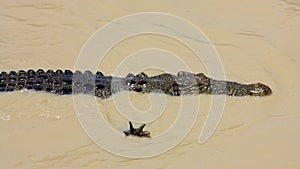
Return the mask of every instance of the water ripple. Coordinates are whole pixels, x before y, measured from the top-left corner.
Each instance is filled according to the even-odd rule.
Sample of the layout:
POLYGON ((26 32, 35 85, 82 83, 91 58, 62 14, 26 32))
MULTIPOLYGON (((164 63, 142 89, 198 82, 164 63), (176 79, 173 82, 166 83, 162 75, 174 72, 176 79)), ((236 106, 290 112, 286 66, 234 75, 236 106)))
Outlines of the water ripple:
POLYGON ((286 10, 293 11, 297 13, 299 13, 300 11, 300 1, 298 0, 281 0, 281 2, 283 2, 286 6, 286 10))
POLYGON ((29 4, 13 5, 9 5, 8 8, 30 8, 35 9, 50 10, 61 10, 65 9, 63 7, 63 5, 60 5, 48 3, 37 3, 33 4, 29 4))

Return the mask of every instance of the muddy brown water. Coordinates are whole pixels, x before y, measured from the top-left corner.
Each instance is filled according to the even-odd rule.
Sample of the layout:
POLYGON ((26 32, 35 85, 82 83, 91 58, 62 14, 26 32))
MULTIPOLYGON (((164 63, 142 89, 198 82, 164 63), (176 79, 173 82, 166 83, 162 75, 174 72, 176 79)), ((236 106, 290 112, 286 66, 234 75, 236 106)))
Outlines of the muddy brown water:
MULTIPOLYGON (((153 1, 149 2, 131 1, 83 1, 79 2, 59 1, 43 2, 45 1, 0 1, 0 67, 2 71, 25 69, 73 69, 80 50, 90 36, 98 29, 113 20, 126 15, 138 12, 165 12, 184 18, 194 24, 208 36, 215 46, 220 56, 227 79, 247 83, 261 81, 271 86, 274 92, 271 96, 259 98, 249 97, 238 98, 228 97, 226 103, 222 120, 216 131, 208 141, 203 144, 198 144, 198 138, 209 109, 211 96, 193 96, 201 101, 198 117, 191 131, 180 144, 161 155, 146 159, 133 159, 116 156, 102 149, 89 139, 79 124, 74 108, 72 96, 57 96, 49 94, 25 91, 0 94, 0 169, 51 168, 198 168, 299 168, 300 144, 300 125, 299 94, 300 30, 300 0, 276 0, 243 2, 232 0, 221 3, 217 1, 200 1, 193 0, 188 2, 172 1, 153 1)), ((170 51, 178 56, 198 72, 206 72, 201 62, 195 58, 191 51, 174 39, 156 35, 144 35, 130 38, 115 46, 105 57, 99 69, 106 74, 113 74, 119 64, 125 57, 138 50, 151 47, 164 49, 170 51)), ((157 121, 150 123, 146 128, 156 135, 165 131, 174 121, 179 108, 180 97, 167 97, 168 103, 157 121)), ((111 98, 106 100, 97 100, 98 105, 104 111, 104 116, 113 127, 120 131, 127 128, 127 121, 118 112, 111 98)), ((146 110, 150 108, 149 96, 130 93, 129 96, 132 103, 138 110, 146 110)), ((151 68, 144 70, 150 74, 156 74, 164 71, 151 68)))

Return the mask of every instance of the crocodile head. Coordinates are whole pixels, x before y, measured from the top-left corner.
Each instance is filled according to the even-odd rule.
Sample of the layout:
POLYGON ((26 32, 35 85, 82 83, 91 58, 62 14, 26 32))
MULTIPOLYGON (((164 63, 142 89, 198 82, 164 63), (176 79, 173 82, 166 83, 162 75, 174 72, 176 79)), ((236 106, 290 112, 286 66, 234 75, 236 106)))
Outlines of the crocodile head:
POLYGON ((272 92, 271 88, 266 85, 265 85, 261 83, 255 83, 250 85, 249 86, 249 95, 256 96, 263 96, 270 95, 272 92))

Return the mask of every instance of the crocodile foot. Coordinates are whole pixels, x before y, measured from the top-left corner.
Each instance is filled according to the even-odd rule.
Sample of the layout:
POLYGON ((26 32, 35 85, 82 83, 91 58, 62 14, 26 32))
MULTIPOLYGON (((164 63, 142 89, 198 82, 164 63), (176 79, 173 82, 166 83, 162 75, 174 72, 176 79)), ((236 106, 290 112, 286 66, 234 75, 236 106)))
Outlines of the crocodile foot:
POLYGON ((139 127, 138 128, 134 128, 131 122, 129 122, 130 129, 126 131, 123 131, 126 136, 131 135, 141 137, 150 137, 150 132, 148 131, 143 131, 143 129, 145 126, 145 124, 143 124, 139 127))

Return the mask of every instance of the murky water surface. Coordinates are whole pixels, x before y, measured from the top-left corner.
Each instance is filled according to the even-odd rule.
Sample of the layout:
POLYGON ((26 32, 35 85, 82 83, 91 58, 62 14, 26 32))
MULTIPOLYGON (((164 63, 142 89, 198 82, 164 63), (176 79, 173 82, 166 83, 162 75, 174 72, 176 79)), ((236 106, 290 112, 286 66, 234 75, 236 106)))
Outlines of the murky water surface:
MULTIPOLYGON (((218 1, 153 1, 149 2, 131 1, 126 2, 116 1, 92 1, 71 2, 65 1, 0 1, 0 71, 26 69, 73 69, 80 50, 87 40, 95 31, 109 22, 122 16, 138 12, 165 12, 182 17, 194 24, 210 38, 219 54, 226 74, 226 79, 246 83, 261 81, 271 86, 274 92, 271 96, 260 98, 249 97, 239 98, 227 97, 223 118, 214 135, 204 144, 198 144, 198 138, 209 109, 211 96, 194 96, 201 101, 198 117, 191 131, 181 143, 166 153, 152 158, 144 159, 131 159, 119 157, 105 151, 89 139, 80 126, 76 116, 71 96, 57 96, 45 93, 27 92, 0 93, 0 168, 12 168, 16 169, 39 168, 139 168, 190 168, 299 168, 300 138, 299 134, 300 128, 299 94, 300 30, 300 0, 276 0, 243 2, 232 0, 225 4, 218 1)), ((196 57, 193 52, 177 41, 163 36, 153 35, 143 35, 127 39, 113 48, 105 57, 99 69, 106 74, 113 74, 120 63, 133 52, 146 48, 160 48, 170 51, 178 56, 196 72, 206 72, 203 64, 196 57)), ((146 128, 156 135, 160 134, 170 127, 176 119, 180 97, 166 97, 168 103, 157 121, 148 124, 146 128)), ((121 131, 127 128, 127 120, 120 116, 111 99, 96 101, 106 119, 117 130, 121 131)), ((148 96, 130 93, 129 97, 136 109, 143 111, 152 107, 148 96)), ((164 70, 146 69, 148 74, 158 74, 164 70)), ((131 71, 130 67, 125 70, 131 71)))

